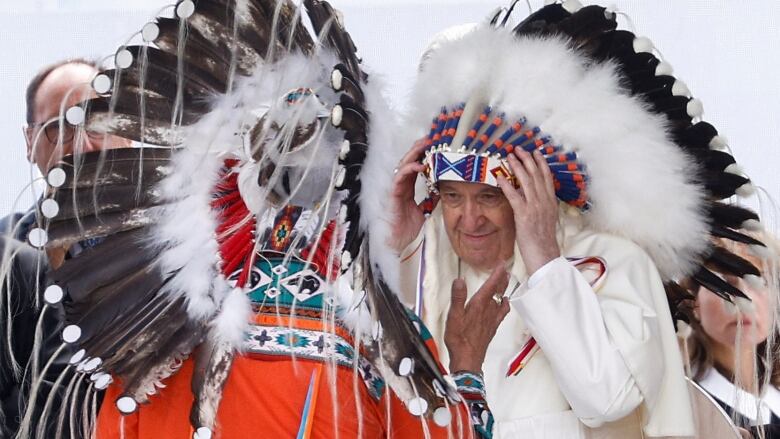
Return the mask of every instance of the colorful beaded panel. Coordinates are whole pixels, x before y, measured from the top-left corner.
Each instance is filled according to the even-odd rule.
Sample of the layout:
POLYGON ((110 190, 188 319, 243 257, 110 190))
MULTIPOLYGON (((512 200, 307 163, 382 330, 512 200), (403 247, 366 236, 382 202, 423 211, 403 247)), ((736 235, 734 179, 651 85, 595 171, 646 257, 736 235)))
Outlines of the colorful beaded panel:
POLYGON ((492 438, 492 434, 494 419, 489 409, 485 400, 485 387, 484 380, 481 375, 465 371, 458 371, 451 375, 460 394, 468 404, 471 421, 480 437, 485 438, 492 438))
MULTIPOLYGON (((247 333, 244 345, 245 350, 249 355, 272 356, 277 356, 317 361, 334 364, 351 370, 355 361, 355 350, 353 345, 345 338, 336 333, 287 327, 252 325, 247 333)), ((369 392, 375 399, 379 400, 384 392, 384 381, 368 360, 362 355, 358 355, 357 362, 357 369, 369 392)))
POLYGON ((539 150, 552 170, 556 194, 560 200, 584 210, 590 207, 586 190, 588 177, 575 152, 565 152, 560 145, 554 145, 550 136, 544 135, 538 126, 528 126, 525 116, 514 120, 507 119, 504 113, 495 112, 487 105, 474 121, 462 120, 466 104, 461 104, 449 109, 444 107, 432 123, 430 132, 425 141, 427 148, 423 162, 429 190, 436 193, 436 184, 440 181, 455 181, 488 184, 497 187, 498 177, 502 176, 517 185, 505 157, 519 147, 529 152, 539 150), (452 145, 456 138, 464 138, 460 146, 452 145), (466 126, 470 127, 463 137, 457 134, 466 126))

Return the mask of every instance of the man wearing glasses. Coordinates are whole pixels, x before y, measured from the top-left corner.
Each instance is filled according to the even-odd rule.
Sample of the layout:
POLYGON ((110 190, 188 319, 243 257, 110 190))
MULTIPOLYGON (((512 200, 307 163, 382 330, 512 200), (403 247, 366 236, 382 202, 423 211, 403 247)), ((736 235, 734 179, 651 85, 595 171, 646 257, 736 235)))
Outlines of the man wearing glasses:
MULTIPOLYGON (((130 147, 130 141, 112 136, 104 136, 80 130, 66 122, 64 115, 69 108, 86 99, 93 97, 94 93, 91 83, 98 71, 97 63, 84 59, 69 59, 56 62, 45 67, 29 82, 26 91, 26 125, 23 129, 27 148, 27 157, 31 164, 35 164, 42 175, 46 175, 50 167, 55 164, 64 156, 70 155, 77 151, 83 153, 102 149, 130 147)), ((24 213, 14 213, 0 220, 0 234, 10 235, 23 242, 35 221, 34 209, 24 213)))
MULTIPOLYGON (((110 148, 130 147, 130 141, 117 137, 94 134, 73 126, 65 121, 64 114, 69 108, 95 95, 91 83, 99 69, 94 62, 82 59, 58 61, 42 69, 29 83, 26 92, 26 125, 24 129, 28 159, 44 176, 63 156, 110 148)), ((13 435, 18 425, 28 390, 22 374, 14 375, 10 366, 14 361, 23 370, 28 366, 34 346, 36 324, 40 317, 40 307, 35 305, 35 285, 46 270, 46 261, 38 261, 38 255, 24 243, 36 222, 36 209, 32 208, 24 213, 13 213, 0 220, 0 258, 9 258, 12 282, 3 284, 1 294, 10 301, 7 308, 12 310, 10 345, 3 344, 0 348, 0 438, 13 435)), ((49 311, 43 317, 44 334, 56 334, 55 328, 62 323, 57 312, 49 311)), ((60 343, 58 339, 45 341, 38 360, 45 362, 60 343)), ((63 354, 48 370, 52 380, 56 379, 70 356, 63 354)), ((8 315, 4 311, 0 316, 0 324, 6 329, 8 315)))

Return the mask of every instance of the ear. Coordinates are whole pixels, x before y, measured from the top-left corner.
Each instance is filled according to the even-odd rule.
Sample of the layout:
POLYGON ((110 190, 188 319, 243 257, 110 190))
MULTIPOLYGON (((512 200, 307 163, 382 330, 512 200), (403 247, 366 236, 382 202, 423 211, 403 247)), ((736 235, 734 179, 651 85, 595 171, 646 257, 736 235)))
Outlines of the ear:
POLYGON ((28 161, 32 164, 34 164, 34 157, 32 149, 33 131, 34 131, 33 127, 25 126, 23 129, 23 134, 25 139, 27 151, 26 153, 28 161))

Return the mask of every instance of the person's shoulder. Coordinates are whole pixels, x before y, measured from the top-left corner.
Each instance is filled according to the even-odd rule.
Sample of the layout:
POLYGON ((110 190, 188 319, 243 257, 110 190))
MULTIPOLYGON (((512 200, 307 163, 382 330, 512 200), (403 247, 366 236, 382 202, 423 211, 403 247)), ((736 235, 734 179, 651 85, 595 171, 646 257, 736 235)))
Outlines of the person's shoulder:
POLYGON ((24 241, 29 230, 34 222, 34 210, 29 210, 26 212, 14 212, 5 216, 0 219, 0 235, 12 238, 20 241, 24 241))
POLYGON ((7 234, 13 227, 17 223, 24 217, 24 213, 20 212, 14 212, 12 213, 0 218, 0 232, 7 234))
POLYGON ((564 243, 564 251, 567 256, 580 257, 598 257, 604 259, 610 267, 614 267, 631 265, 638 266, 656 266, 647 252, 639 245, 627 238, 619 235, 587 228, 583 228, 571 235, 566 237, 564 243))

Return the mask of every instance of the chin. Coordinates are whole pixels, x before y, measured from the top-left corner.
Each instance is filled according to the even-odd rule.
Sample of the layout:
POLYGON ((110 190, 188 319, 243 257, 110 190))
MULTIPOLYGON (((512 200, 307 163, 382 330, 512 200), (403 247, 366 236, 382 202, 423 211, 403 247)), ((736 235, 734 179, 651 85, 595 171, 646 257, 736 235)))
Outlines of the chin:
POLYGON ((472 254, 467 258, 461 258, 466 264, 473 268, 484 271, 489 271, 497 265, 497 261, 490 261, 483 257, 479 257, 472 254))

